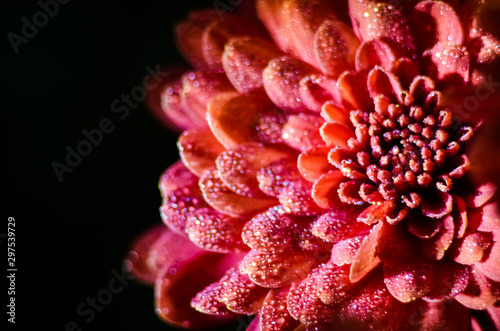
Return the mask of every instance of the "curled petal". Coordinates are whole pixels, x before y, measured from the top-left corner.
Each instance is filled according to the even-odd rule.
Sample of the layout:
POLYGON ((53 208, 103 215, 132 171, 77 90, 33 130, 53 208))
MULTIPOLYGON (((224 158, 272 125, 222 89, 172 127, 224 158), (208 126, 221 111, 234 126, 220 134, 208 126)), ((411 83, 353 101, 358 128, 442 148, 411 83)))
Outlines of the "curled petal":
POLYGON ((388 226, 381 222, 372 227, 371 231, 368 235, 364 240, 356 254, 355 258, 350 268, 350 275, 349 277, 350 281, 354 283, 359 281, 367 275, 371 271, 381 263, 380 259, 378 255, 377 249, 378 243, 382 240, 383 226, 388 226))
POLYGON ((270 198, 263 198, 251 197, 239 195, 227 188, 219 176, 216 170, 208 171, 200 178, 199 185, 205 201, 213 208, 225 214, 235 217, 248 217, 277 204, 276 199, 270 198))
POLYGON ((395 88, 392 86, 400 84, 390 75, 386 73, 381 67, 375 66, 369 73, 367 83, 368 90, 371 96, 374 100, 378 95, 383 95, 391 99, 395 100, 395 92, 402 90, 399 86, 395 88))
POLYGON ((455 44, 451 42, 438 42, 431 50, 424 53, 424 55, 429 57, 433 65, 428 70, 430 75, 440 80, 443 80, 447 78, 458 78, 465 82, 469 82, 469 73, 470 59, 469 54, 466 48, 455 44))
POLYGON ((312 192, 312 197, 317 204, 321 207, 327 209, 336 205, 340 202, 338 192, 339 187, 343 181, 344 177, 340 170, 332 170, 327 173, 321 176, 314 184, 312 192))
POLYGON ((297 167, 302 176, 307 180, 311 182, 315 181, 325 173, 332 169, 332 167, 328 160, 328 154, 331 148, 325 147, 316 147, 305 151, 300 154, 297 160, 297 167))
POLYGON ((389 72, 392 68, 394 64, 395 60, 395 55, 391 48, 387 43, 380 39, 375 39, 366 41, 361 44, 356 53, 355 64, 356 62, 356 70, 360 72, 367 72, 376 66, 381 66, 385 70, 389 72))
POLYGON ((181 159, 188 169, 199 177, 208 169, 214 166, 217 156, 225 150, 225 149, 214 136, 208 128, 204 128, 202 129, 185 131, 179 138, 177 144, 180 154, 181 159))
POLYGON ((422 250, 425 256, 436 260, 440 260, 444 257, 446 252, 449 248, 453 241, 455 230, 455 226, 454 221, 452 216, 448 215, 438 222, 442 224, 439 231, 435 236, 429 239, 421 241, 422 246, 422 250))
POLYGON ((279 195, 279 200, 287 213, 292 213, 298 215, 314 215, 322 212, 324 210, 315 202, 314 195, 311 194, 313 189, 312 184, 302 179, 291 182, 282 189, 279 195))
POLYGON ((422 1, 415 6, 410 16, 410 20, 416 38, 416 42, 421 51, 432 47, 438 42, 452 42, 458 45, 463 44, 463 32, 460 20, 452 7, 444 2, 438 1, 422 1))
POLYGON ((355 55, 360 43, 358 39, 350 27, 340 21, 325 20, 317 30, 314 38, 316 59, 321 70, 326 74, 335 77, 339 76, 344 71, 353 68, 355 55))
POLYGON ((398 77, 403 89, 407 90, 411 83, 414 79, 419 73, 419 69, 413 60, 406 57, 403 57, 398 59, 394 62, 392 71, 396 77, 398 77))
POLYGON ((304 278, 309 272, 314 262, 313 258, 301 252, 279 252, 263 253, 252 251, 242 260, 240 267, 241 272, 247 274, 253 282, 263 287, 272 288, 282 287, 298 281, 304 278))
POLYGON ((442 229, 443 223, 441 219, 437 220, 424 217, 418 216, 414 214, 410 214, 407 218, 406 224, 407 224, 409 232, 421 239, 428 239, 433 237, 442 229))
POLYGON ((283 288, 271 289, 266 297, 261 310, 260 319, 260 329, 263 331, 294 331, 299 324, 300 323, 291 316, 287 308, 287 298, 290 288, 286 287, 283 288))
POLYGON ((300 89, 299 88, 300 97, 305 107, 314 112, 320 112, 324 103, 333 100, 340 103, 340 97, 336 83, 336 81, 327 76, 317 75, 309 75, 301 79, 299 83, 300 89))
POLYGON ((336 123, 348 127, 351 123, 349 117, 349 113, 343 108, 339 106, 335 103, 331 101, 327 101, 329 102, 324 103, 321 109, 321 115, 327 122, 332 123, 336 123))
POLYGON ((325 123, 321 126, 320 131, 321 137, 328 146, 336 146, 347 147, 349 139, 355 136, 353 132, 348 128, 346 126, 335 123, 325 123))
POLYGON ((229 80, 237 91, 241 93, 248 93, 252 91, 263 89, 262 71, 265 69, 271 59, 278 57, 283 53, 273 44, 263 40, 247 36, 231 39, 225 46, 224 52, 222 56, 222 63, 226 74, 229 80))
POLYGON ((159 184, 159 188, 163 198, 167 197, 171 193, 180 189, 187 187, 196 186, 198 179, 182 162, 179 161, 174 164, 164 171, 160 177, 159 184))
POLYGON ((491 307, 494 303, 500 299, 500 283, 494 281, 488 278, 477 269, 476 267, 472 266, 471 269, 469 281, 467 288, 461 293, 454 298, 463 305, 471 309, 475 309, 482 310, 491 307))
POLYGON ((300 97, 299 84, 301 79, 306 76, 316 72, 314 68, 307 64, 297 59, 285 55, 284 57, 276 58, 270 61, 263 73, 263 83, 267 94, 276 106, 284 110, 299 112, 305 110, 305 108, 300 97))
POLYGON ((386 219, 390 213, 391 214, 395 207, 396 207, 393 201, 389 200, 383 202, 380 204, 375 204, 371 205, 364 210, 359 215, 357 219, 360 222, 370 225, 377 223, 386 219))
POLYGON ((453 199, 451 195, 445 192, 435 191, 433 196, 424 196, 421 205, 421 209, 423 214, 428 217, 435 218, 440 218, 445 216, 449 214, 452 210, 453 203, 453 199))
POLYGON ((350 71, 346 71, 338 78, 337 83, 338 89, 340 92, 343 102, 344 106, 349 110, 361 110, 368 111, 373 108, 373 102, 368 92, 366 82, 366 78, 362 75, 356 72, 350 71))

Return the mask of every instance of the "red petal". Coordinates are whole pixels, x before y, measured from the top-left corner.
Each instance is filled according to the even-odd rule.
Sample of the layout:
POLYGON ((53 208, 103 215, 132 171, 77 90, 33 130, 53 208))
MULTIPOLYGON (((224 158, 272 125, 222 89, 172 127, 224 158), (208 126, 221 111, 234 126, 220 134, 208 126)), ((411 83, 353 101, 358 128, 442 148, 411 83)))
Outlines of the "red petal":
POLYGON ((343 103, 347 110, 357 110, 370 111, 373 107, 373 101, 370 97, 367 88, 366 81, 366 77, 356 72, 350 71, 346 71, 338 78, 337 83, 338 89, 343 100, 343 103))
POLYGON ((236 147, 238 144, 251 141, 255 141, 257 137, 257 127, 259 123, 259 116, 263 115, 271 106, 270 102, 265 96, 259 95, 242 95, 236 92, 227 92, 219 94, 212 99, 208 105, 207 114, 207 121, 213 133, 220 143, 227 148, 236 147))
POLYGON ((294 159, 282 159, 260 169, 257 174, 257 178, 259 182, 259 186, 262 191, 269 196, 278 197, 286 186, 288 186, 290 182, 299 181, 303 180, 298 170, 294 159))
POLYGON ((411 14, 410 19, 416 39, 417 44, 421 51, 432 47, 438 42, 452 42, 458 45, 463 44, 463 33, 459 18, 452 7, 444 2, 436 1, 422 1, 417 4, 411 14))
POLYGON ((245 143, 239 145, 234 148, 224 152, 217 158, 216 163, 220 178, 231 190, 239 195, 259 197, 263 196, 262 192, 259 188, 259 183, 257 179, 257 171, 265 167, 274 162, 284 159, 291 159, 291 155, 281 150, 260 144, 256 143, 245 143))
POLYGON ((311 74, 316 73, 315 69, 309 65, 297 59, 285 55, 284 57, 276 58, 270 61, 267 67, 263 72, 263 82, 267 94, 276 106, 284 110, 299 112, 305 110, 305 108, 300 98, 299 83, 302 78, 311 74))
POLYGON ((356 52, 356 70, 360 72, 367 72, 376 66, 381 66, 385 71, 389 72, 392 68, 395 63, 395 55, 391 48, 387 43, 382 40, 378 39, 374 39, 372 40, 363 42, 356 52))
POLYGON ((338 90, 336 81, 329 77, 321 75, 310 75, 301 79, 299 83, 300 88, 299 93, 304 105, 310 110, 316 112, 321 112, 323 104, 332 100, 340 103, 340 95, 338 90))
POLYGON ((489 278, 495 281, 500 282, 500 231, 496 230, 498 231, 493 232, 492 242, 491 247, 489 251, 489 255, 487 256, 486 260, 475 264, 479 271, 480 271, 489 278))
POLYGON ((454 297, 458 294, 463 292, 467 286, 469 281, 469 267, 458 264, 451 261, 444 261, 438 264, 438 272, 436 285, 433 290, 424 297, 425 300, 432 301, 443 301, 454 297))
POLYGON ((156 277, 157 270, 151 270, 148 261, 150 250, 156 240, 169 230, 162 224, 158 224, 140 235, 133 243, 124 263, 125 266, 128 272, 130 272, 140 281, 147 284, 153 284, 156 277))
POLYGON ((226 91, 231 91, 232 87, 224 74, 213 73, 209 73, 201 71, 197 71, 193 72, 188 72, 183 75, 181 79, 182 83, 182 88, 179 94, 181 105, 184 108, 194 117, 204 119, 206 118, 207 108, 210 100, 219 93, 226 91))
POLYGON ((366 237, 367 236, 357 236, 352 238, 351 238, 338 242, 334 244, 331 250, 331 261, 337 265, 342 266, 340 265, 351 264, 355 261, 357 253, 362 244, 366 237))
POLYGON ((205 60, 211 68, 219 70, 222 68, 222 57, 225 44, 232 38, 246 35, 255 36, 261 36, 263 35, 258 25, 236 16, 226 13, 223 20, 214 21, 205 28, 202 35, 202 45, 203 55, 205 60))
POLYGON ((326 74, 335 77, 339 76, 344 71, 353 68, 355 55, 360 43, 350 27, 340 21, 325 20, 321 25, 316 32, 314 40, 315 46, 314 50, 316 55, 316 59, 322 71, 326 74))
POLYGON ((402 318, 405 306, 395 299, 383 284, 379 275, 375 275, 366 286, 362 287, 355 295, 350 298, 340 310, 340 316, 342 324, 341 330, 381 330, 385 329, 389 326, 397 330, 402 318))
POLYGON ((338 195, 338 191, 340 184, 344 181, 344 177, 340 170, 332 170, 327 173, 321 176, 314 184, 312 193, 312 197, 317 204, 321 207, 327 209, 331 207, 335 206, 341 203, 338 195))
POLYGON ((406 224, 409 232, 421 239, 428 239, 434 237, 441 229, 443 225, 443 221, 441 219, 435 220, 437 219, 432 219, 411 213, 407 218, 406 224))
POLYGON ((434 288, 437 277, 435 266, 432 262, 416 257, 415 257, 410 260, 402 260, 399 264, 392 263, 388 264, 384 264, 384 281, 390 293, 397 299, 402 302, 406 303, 410 302, 427 294, 434 288))
POLYGON ((292 115, 288 117, 288 121, 284 126, 282 132, 283 141, 291 147, 301 151, 311 148, 324 146, 325 144, 320 134, 319 129, 324 122, 324 120, 320 116, 300 114, 301 115, 292 115))
POLYGON ((380 204, 375 204, 371 205, 365 209, 362 213, 360 213, 357 219, 360 222, 370 225, 386 220, 387 216, 394 210, 396 206, 395 206, 394 202, 389 200, 384 202, 380 204))
POLYGON ((292 240, 293 226, 297 220, 292 216, 286 214, 281 206, 277 206, 271 208, 265 212, 258 214, 250 221, 246 223, 242 233, 242 237, 245 243, 253 249, 264 252, 279 251, 292 247, 292 240))
POLYGON ((367 275, 371 271, 380 264, 380 259, 377 253, 378 245, 379 241, 384 240, 381 237, 382 231, 384 226, 388 226, 381 222, 373 226, 373 227, 368 235, 364 240, 356 254, 355 258, 350 268, 350 281, 354 283, 359 281, 367 275))
POLYGON ((349 265, 337 266, 330 261, 321 265, 317 270, 317 274, 315 278, 316 283, 316 289, 319 299, 324 303, 328 305, 332 305, 340 303, 348 298, 352 295, 352 290, 354 286, 349 279, 350 268, 349 265))
POLYGON ((424 56, 429 56, 432 66, 428 70, 428 74, 433 77, 437 77, 439 80, 459 78, 465 82, 469 82, 469 73, 470 59, 469 54, 466 48, 450 42, 438 42, 432 49, 424 53, 424 56))
POLYGON ((253 282, 263 287, 274 288, 285 286, 298 281, 306 277, 315 261, 313 258, 301 252, 295 252, 291 251, 281 252, 263 253, 255 251, 251 251, 244 258, 240 265, 241 272, 247 274, 253 282))
POLYGON ((302 176, 308 181, 313 182, 318 179, 322 175, 332 169, 332 167, 328 160, 328 154, 331 148, 323 147, 319 147, 315 148, 309 149, 300 154, 297 163, 297 167, 302 176))
POLYGON ((456 244, 456 252, 454 252, 454 260, 459 263, 463 264, 470 265, 481 262, 484 262, 488 255, 490 246, 492 245, 492 237, 491 233, 478 232, 474 232, 467 235, 462 238, 456 244))
POLYGON ((413 55, 415 51, 415 44, 408 24, 402 13, 394 6, 388 3, 355 0, 351 0, 349 5, 350 9, 350 14, 354 31, 361 41, 367 41, 375 39, 384 39, 390 42, 392 46, 396 48, 401 55, 413 55))
POLYGON ((185 187, 189 187, 197 185, 198 179, 195 175, 190 172, 182 162, 178 161, 165 170, 165 171, 161 176, 159 182, 159 188, 163 198, 167 197, 171 193, 177 190, 181 189, 185 187))
POLYGON ((202 48, 202 35, 205 27, 216 20, 217 20, 217 12, 213 10, 206 10, 204 11, 200 11, 192 12, 187 19, 187 20, 179 24, 176 28, 176 39, 178 48, 181 52, 184 58, 188 60, 193 67, 204 69, 209 67, 204 58, 202 48))
POLYGON ((210 208, 203 208, 196 211, 188 217, 186 231, 191 241, 196 245, 208 251, 223 253, 233 252, 247 249, 243 243, 241 237, 241 232, 244 225, 244 220, 230 217, 210 208))
POLYGON ((335 103, 331 101, 329 101, 322 105, 321 115, 327 122, 332 123, 336 123, 347 127, 351 125, 349 117, 349 113, 344 108, 340 107, 335 103))
POLYGON ((179 150, 181 159, 188 169, 199 177, 208 169, 215 166, 215 160, 219 154, 221 154, 225 149, 214 136, 208 127, 202 129, 186 131, 179 137, 177 144, 179 150))
POLYGON ((171 241, 171 247, 179 247, 176 252, 181 254, 174 257, 178 264, 172 267, 165 266, 160 273, 156 281, 155 288, 155 302, 157 314, 164 320, 177 326, 194 328, 213 327, 225 323, 228 319, 223 319, 219 316, 212 316, 196 312, 190 305, 191 298, 195 296, 199 290, 220 278, 228 267, 234 264, 240 257, 233 255, 225 255, 209 253, 202 253, 197 259, 189 256, 188 261, 184 259, 184 250, 189 250, 189 245, 196 247, 184 238, 187 243, 181 245, 175 240, 171 241))
POLYGON ((365 224, 357 221, 356 219, 363 207, 357 206, 346 206, 344 205, 334 209, 322 215, 313 223, 312 230, 314 235, 328 242, 335 242, 347 239, 354 236, 368 233, 369 227, 365 224))
POLYGON ((287 296, 289 292, 289 288, 283 288, 271 289, 268 294, 263 304, 260 315, 260 329, 263 331, 294 331, 299 324, 289 313, 287 307, 287 296))
POLYGON ((202 313, 206 314, 222 316, 225 315, 229 315, 230 313, 225 304, 221 302, 221 286, 219 282, 214 282, 198 293, 191 301, 191 307, 202 313))
POLYGON ((219 282, 221 289, 220 298, 221 296, 221 302, 225 303, 227 308, 231 311, 240 314, 252 315, 258 313, 269 290, 259 286, 252 282, 246 274, 241 274, 235 267, 226 272, 226 274, 219 282))
POLYGON ((225 214, 235 217, 248 217, 277 204, 277 200, 272 198, 253 198, 239 195, 227 188, 219 176, 216 170, 208 171, 200 178, 199 186, 206 202, 215 209, 225 214))
POLYGON ((246 36, 232 39, 226 44, 222 58, 222 62, 226 75, 236 90, 241 93, 248 93, 255 90, 263 89, 262 71, 265 69, 271 59, 278 57, 282 55, 281 51, 277 49, 275 45, 260 39, 246 36))
POLYGON ((443 226, 441 228, 438 234, 430 239, 421 241, 423 254, 428 257, 437 260, 441 260, 452 243, 454 238, 455 228, 454 221, 452 216, 448 215, 442 221, 443 226))
POLYGON ((355 137, 355 134, 348 128, 346 126, 335 123, 331 123, 325 122, 320 129, 320 133, 322 138, 327 146, 337 147, 335 146, 343 147, 347 147, 350 139, 355 137))
POLYGON ((395 100, 396 93, 400 91, 402 87, 396 86, 394 89, 393 85, 398 85, 399 83, 392 77, 388 74, 380 67, 376 66, 375 68, 371 69, 368 75, 367 85, 370 96, 374 99, 379 95, 383 95, 393 100, 395 100))
POLYGON ((480 207, 492 199, 496 191, 495 185, 491 183, 486 183, 478 187, 474 186, 469 191, 468 189, 466 194, 460 196, 465 200, 466 206, 470 208, 475 207, 480 207))
POLYGON ((437 190, 431 195, 426 195, 422 201, 421 206, 422 214, 428 217, 435 218, 440 218, 445 216, 449 214, 452 210, 453 203, 453 199, 451 195, 445 192, 437 191, 437 190))
POLYGON ((314 215, 319 213, 323 211, 316 203, 311 194, 313 189, 312 184, 303 179, 290 182, 283 188, 279 195, 279 201, 283 206, 286 212, 298 215, 314 215))
POLYGON ((456 296, 455 299, 463 305, 471 309, 482 310, 491 307, 494 303, 500 299, 500 283, 491 280, 485 276, 476 268, 472 266, 468 285, 464 292, 456 296))

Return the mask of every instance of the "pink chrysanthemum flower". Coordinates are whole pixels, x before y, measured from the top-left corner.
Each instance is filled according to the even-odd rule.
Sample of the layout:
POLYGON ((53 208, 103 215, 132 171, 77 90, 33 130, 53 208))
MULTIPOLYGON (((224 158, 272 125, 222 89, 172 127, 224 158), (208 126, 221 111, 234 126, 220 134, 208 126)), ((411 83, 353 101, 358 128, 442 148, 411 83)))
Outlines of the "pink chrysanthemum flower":
POLYGON ((164 222, 138 239, 128 259, 132 270, 142 281, 155 284, 157 314, 171 324, 190 328, 213 327, 242 315, 257 315, 247 330, 277 331, 310 330, 486 330, 500 327, 500 217, 497 209, 496 182, 481 175, 472 176, 474 169, 484 169, 484 140, 475 140, 498 99, 490 73, 500 54, 500 40, 480 18, 489 7, 484 1, 392 1, 260 0, 256 2, 257 13, 264 26, 250 18, 212 11, 195 12, 176 29, 180 49, 195 69, 184 74, 150 98, 150 104, 169 124, 184 130, 178 142, 181 160, 166 170, 159 183, 163 199, 161 215, 164 222))

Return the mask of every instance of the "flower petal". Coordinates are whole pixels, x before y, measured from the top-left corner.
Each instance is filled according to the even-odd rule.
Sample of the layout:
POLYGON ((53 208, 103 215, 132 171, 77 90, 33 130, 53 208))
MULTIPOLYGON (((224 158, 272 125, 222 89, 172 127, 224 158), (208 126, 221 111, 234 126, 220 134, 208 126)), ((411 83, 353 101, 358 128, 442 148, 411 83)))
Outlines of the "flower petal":
POLYGON ((355 60, 356 70, 359 72, 367 72, 376 66, 381 66, 385 71, 389 72, 392 68, 394 64, 395 60, 395 55, 392 49, 387 43, 380 39, 375 39, 363 42, 356 52, 355 60))
POLYGON ((324 303, 328 305, 332 305, 340 303, 352 295, 352 290, 355 285, 351 283, 349 279, 350 269, 349 265, 339 266, 335 265, 332 261, 326 263, 321 265, 317 270, 317 274, 315 280, 317 284, 316 289, 319 299, 324 303))
POLYGON ((464 40, 462 27, 459 19, 453 8, 444 2, 438 1, 422 1, 415 6, 410 16, 410 21, 415 35, 416 43, 421 51, 431 48, 438 42, 452 42, 458 45, 462 44, 464 40))
POLYGON ((331 148, 325 147, 317 147, 306 150, 300 154, 297 160, 297 167, 301 175, 307 180, 311 182, 315 181, 325 173, 332 169, 332 167, 328 160, 328 154, 331 148))
POLYGON ((156 311, 160 318, 174 325, 186 328, 189 327, 193 328, 214 327, 223 324, 234 317, 230 315, 226 318, 199 313, 192 309, 190 304, 191 298, 195 296, 198 291, 221 277, 226 269, 230 266, 234 265, 241 257, 233 255, 224 255, 212 253, 207 253, 195 246, 186 239, 181 239, 186 242, 182 244, 175 240, 171 240, 169 246, 170 248, 180 247, 176 251, 181 254, 173 256, 177 264, 175 265, 165 266, 159 274, 155 286, 155 301, 156 311), (185 251, 191 250, 190 246, 197 250, 202 251, 196 259, 191 256, 186 260, 185 257, 185 251))
POLYGON ((278 204, 276 199, 270 198, 262 198, 250 197, 239 195, 227 188, 219 176, 217 170, 214 169, 206 172, 200 179, 199 185, 205 201, 213 208, 225 214, 235 217, 247 217, 253 215, 274 205, 278 204))
POLYGON ((206 119, 207 107, 212 98, 219 93, 233 90, 231 85, 224 74, 204 72, 202 71, 186 72, 181 78, 182 86, 179 95, 181 106, 189 111, 192 117, 206 119))
POLYGON ((297 59, 285 55, 284 57, 276 58, 270 61, 263 73, 263 83, 267 94, 276 106, 284 110, 298 112, 303 111, 306 109, 300 97, 299 84, 301 79, 306 76, 317 72, 315 69, 309 65, 297 59))
POLYGON ((377 253, 377 247, 380 240, 382 240, 381 235, 383 231, 384 224, 385 223, 381 222, 373 226, 368 236, 364 240, 356 254, 355 258, 350 268, 350 281, 354 283, 359 281, 367 275, 371 271, 381 263, 380 259, 377 253))
POLYGON ((263 331, 294 331, 299 324, 299 322, 292 317, 288 311, 287 306, 287 296, 290 289, 286 287, 284 288, 271 289, 266 297, 261 310, 260 317, 260 329, 263 331))
POLYGON ((499 230, 492 232, 492 243, 489 252, 489 254, 485 260, 475 264, 476 268, 489 278, 497 282, 500 282, 500 263, 497 262, 500 261, 500 231, 499 230))
POLYGON ((351 264, 355 261, 357 253, 366 237, 367 236, 357 236, 344 240, 340 241, 334 244, 331 250, 331 259, 334 264, 341 266, 347 264, 351 264))
POLYGON ((340 92, 344 105, 347 110, 357 110, 370 111, 373 107, 373 101, 370 97, 369 93, 367 89, 366 81, 366 77, 362 75, 357 72, 351 71, 346 71, 338 78, 337 83, 338 89, 340 92))
POLYGON ((342 22, 333 20, 325 20, 317 30, 314 39, 316 60, 323 73, 330 76, 337 77, 344 71, 353 68, 355 55, 360 43, 359 40, 353 32, 352 29, 342 22))
POLYGON ((448 215, 441 220, 442 226, 440 229, 438 234, 431 238, 426 240, 421 241, 422 252, 425 256, 436 260, 440 260, 444 257, 446 252, 452 243, 453 241, 455 230, 455 226, 454 221, 452 216, 448 215))
POLYGON ((450 42, 438 42, 431 50, 424 52, 424 56, 429 58, 431 62, 431 66, 428 67, 427 71, 430 76, 442 81, 446 79, 454 79, 458 78, 462 82, 468 83, 469 79, 469 75, 470 59, 469 54, 466 48, 450 42))
POLYGON ((202 208, 195 211, 192 215, 188 216, 186 231, 190 239, 195 245, 208 251, 212 251, 222 253, 236 252, 247 248, 243 243, 241 237, 241 232, 244 225, 244 220, 228 216, 209 208, 202 208))
POLYGON ((317 205, 311 194, 313 189, 312 183, 303 180, 296 180, 287 184, 282 190, 279 195, 279 200, 286 212, 298 215, 314 215, 322 212, 324 210, 319 206, 317 205))
POLYGON ((489 253, 489 248, 493 245, 491 233, 487 232, 481 232, 477 231, 466 235, 455 243, 456 246, 454 254, 454 260, 459 263, 467 265, 470 265, 485 261, 489 253))
POLYGON ((179 138, 177 144, 180 154, 181 159, 188 169, 199 177, 208 169, 214 166, 217 156, 222 153, 225 149, 214 136, 208 127, 201 129, 185 131, 179 138))
POLYGON ((300 86, 299 90, 300 98, 307 109, 316 112, 321 112, 323 104, 332 100, 338 103, 340 102, 340 96, 336 81, 329 77, 315 74, 306 76, 300 80, 299 85, 300 86))
POLYGON ((273 288, 282 287, 301 280, 309 273, 314 262, 313 258, 301 252, 290 251, 282 252, 263 253, 255 251, 252 251, 245 256, 240 265, 240 272, 248 275, 252 281, 261 286, 269 288, 273 288))
POLYGON ((321 176, 314 184, 312 192, 312 197, 318 206, 322 208, 328 209, 341 203, 339 198, 338 191, 339 187, 343 181, 344 177, 340 170, 332 170, 321 176))
POLYGON ((423 214, 428 217, 435 218, 440 218, 447 215, 452 211, 453 199, 451 195, 445 192, 437 191, 436 189, 432 196, 428 195, 424 196, 421 205, 421 209, 423 214))
POLYGON ((429 293, 435 286, 437 278, 437 274, 434 263, 416 256, 409 260, 400 261, 398 264, 392 263, 388 264, 384 264, 384 281, 389 291, 395 298, 404 303, 408 303, 429 293))
POLYGON ((248 275, 240 273, 240 271, 236 268, 230 268, 218 283, 222 286, 220 292, 221 302, 225 303, 227 308, 231 311, 240 314, 252 315, 258 313, 269 290, 257 285, 249 279, 248 275))
POLYGON ((451 261, 444 261, 438 264, 438 272, 436 285, 431 292, 424 296, 424 299, 428 301, 434 301, 438 302, 455 297, 458 294, 463 292, 467 286, 469 281, 469 267, 458 264, 451 261))
POLYGON ((330 211, 320 216, 312 225, 312 231, 314 235, 326 241, 334 243, 358 235, 367 234, 370 228, 365 224, 357 221, 356 219, 363 207, 350 205, 345 205, 330 210, 330 211))
POLYGON ((290 115, 287 122, 282 129, 282 136, 285 143, 291 147, 300 151, 303 151, 310 148, 325 146, 325 144, 319 132, 319 129, 324 122, 322 117, 315 115, 309 115, 302 114, 298 115, 290 115))
POLYGON ((225 46, 224 52, 222 56, 222 63, 226 74, 229 80, 237 91, 244 94, 257 90, 263 90, 263 85, 262 72, 266 67, 271 59, 281 56, 282 52, 273 44, 261 39, 245 36, 231 39, 225 46))
POLYGON ((207 121, 214 135, 222 145, 228 148, 236 147, 238 144, 250 141, 255 141, 257 137, 257 127, 259 123, 259 116, 272 107, 269 101, 263 95, 242 95, 236 92, 227 92, 219 94, 212 99, 208 105, 207 112, 207 121))
POLYGON ((132 273, 141 282, 152 285, 156 277, 157 269, 151 270, 148 260, 151 249, 157 239, 162 236, 164 232, 169 230, 162 224, 158 224, 140 235, 131 246, 131 248, 126 257, 124 264, 128 272, 132 273))
POLYGON ((221 302, 221 287, 220 282, 214 282, 199 292, 197 294, 191 301, 191 307, 202 313, 206 314, 222 316, 231 314, 230 313, 225 304, 221 302))
POLYGON ((216 158, 216 164, 220 178, 225 184, 230 189, 237 194, 252 197, 263 197, 264 195, 259 188, 259 183, 257 179, 257 172, 270 164, 285 159, 291 159, 291 154, 273 147, 267 146, 257 143, 244 143, 224 152, 216 158))
POLYGON ((455 297, 455 299, 463 305, 471 309, 475 309, 482 310, 491 307, 494 303, 500 299, 500 283, 491 280, 481 273, 476 267, 472 266, 468 285, 465 291, 455 297))
POLYGON ((281 194, 285 187, 291 182, 303 180, 298 170, 294 159, 284 158, 261 168, 257 173, 257 179, 259 182, 259 188, 266 194, 270 196, 277 197, 281 194))

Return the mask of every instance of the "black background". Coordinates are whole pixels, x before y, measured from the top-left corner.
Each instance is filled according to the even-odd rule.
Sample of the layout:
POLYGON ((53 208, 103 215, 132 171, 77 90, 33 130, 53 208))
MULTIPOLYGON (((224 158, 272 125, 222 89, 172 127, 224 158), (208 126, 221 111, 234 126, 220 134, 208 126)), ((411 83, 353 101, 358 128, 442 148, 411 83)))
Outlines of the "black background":
MULTIPOLYGON (((131 241, 140 233, 160 220, 158 209, 161 202, 157 184, 160 173, 178 158, 176 146, 177 133, 171 132, 155 119, 142 103, 122 121, 111 110, 111 103, 142 83, 147 66, 154 68, 159 64, 183 63, 173 40, 173 27, 194 8, 212 7, 214 1, 145 1, 115 0, 96 3, 74 0, 59 7, 59 12, 15 53, 7 37, 9 31, 22 36, 23 16, 31 21, 34 14, 42 9, 36 1, 17 2, 1 10, 0 86, 1 90, 0 150, 2 158, 1 195, 2 214, 0 233, 6 233, 8 216, 16 219, 16 330, 26 330, 30 327, 64 331, 66 323, 73 321, 79 324, 82 330, 171 330, 154 314, 153 289, 132 282, 120 293, 114 295, 112 301, 88 324, 76 311, 76 307, 108 286, 113 270, 119 271, 131 241), (67 154, 66 145, 75 148, 84 138, 82 130, 96 129, 103 118, 110 118, 115 125, 114 131, 104 135, 103 140, 71 173, 65 173, 60 184, 51 166, 54 161, 64 163, 67 154)), ((0 308, 2 323, 6 321, 7 283, 2 281, 0 308)), ((4 274, 7 261, 6 239, 0 238, 0 265, 4 274)))

